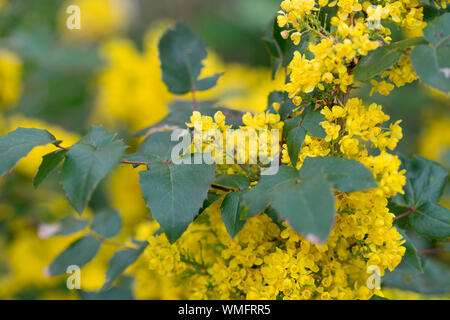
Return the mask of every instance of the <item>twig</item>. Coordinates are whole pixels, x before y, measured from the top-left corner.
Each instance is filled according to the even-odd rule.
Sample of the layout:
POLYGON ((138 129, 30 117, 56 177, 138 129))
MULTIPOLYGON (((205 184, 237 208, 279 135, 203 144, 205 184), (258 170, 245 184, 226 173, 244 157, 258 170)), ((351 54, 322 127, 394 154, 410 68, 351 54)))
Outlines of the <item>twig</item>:
POLYGON ((429 249, 420 251, 421 254, 426 255, 431 254, 442 253, 448 251, 444 248, 436 248, 434 249, 429 249))
POLYGON ((192 86, 191 89, 192 98, 193 102, 193 107, 194 111, 198 111, 198 103, 196 97, 196 90, 194 86, 192 86))

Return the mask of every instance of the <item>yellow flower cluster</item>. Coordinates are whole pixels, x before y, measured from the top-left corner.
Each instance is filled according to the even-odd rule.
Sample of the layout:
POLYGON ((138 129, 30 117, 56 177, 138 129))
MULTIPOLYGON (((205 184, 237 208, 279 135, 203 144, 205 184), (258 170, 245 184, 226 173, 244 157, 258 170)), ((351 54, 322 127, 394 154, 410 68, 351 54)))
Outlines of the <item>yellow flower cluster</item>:
MULTIPOLYGON (((382 73, 381 78, 385 78, 387 77, 398 87, 404 86, 405 84, 410 83, 418 79, 416 74, 412 67, 412 64, 409 58, 410 54, 406 53, 400 58, 399 62, 390 69, 382 73)), ((383 95, 387 96, 394 89, 394 85, 384 80, 380 82, 375 80, 371 80, 371 84, 374 85, 370 93, 371 96, 374 92, 378 92, 383 95)))
POLYGON ((81 42, 90 42, 100 40, 106 37, 114 35, 127 27, 130 19, 131 11, 130 2, 125 0, 68 0, 61 7, 59 16, 60 20, 60 27, 63 34, 68 40, 73 40, 81 42), (67 21, 74 12, 67 12, 66 9, 73 5, 78 6, 80 10, 80 29, 70 29, 66 26, 67 21))
POLYGON ((22 64, 19 58, 13 53, 7 50, 1 49, 0 52, 0 109, 5 108, 9 108, 13 107, 15 103, 18 99, 20 95, 21 87, 22 64))
MULTIPOLYGON (((359 59, 380 46, 391 41, 390 30, 381 24, 381 20, 393 21, 405 28, 423 28, 426 24, 422 21, 423 13, 418 1, 386 1, 384 6, 373 6, 368 2, 361 4, 355 0, 340 0, 329 3, 325 0, 316 1, 284 0, 281 5, 281 10, 277 19, 280 27, 289 26, 293 29, 282 31, 282 37, 287 38, 291 33, 291 39, 298 44, 303 33, 308 33, 313 36, 313 41, 309 43, 308 50, 314 57, 309 59, 305 54, 296 51, 288 69, 290 73, 290 81, 284 88, 297 105, 302 101, 302 94, 307 94, 317 88, 322 91, 326 90, 336 93, 336 88, 345 93, 354 82, 352 70, 359 59), (331 18, 331 25, 336 30, 328 31, 320 24, 317 11, 321 8, 327 6, 338 6, 337 15, 331 18)), ((411 75, 410 64, 402 60, 398 67, 390 71, 384 76, 389 76, 391 81, 397 84, 409 82, 415 79, 415 74, 411 75)), ((380 84, 374 83, 376 91, 386 94, 393 89, 392 85, 382 81, 380 84)))
POLYGON ((195 128, 192 149, 193 152, 210 153, 217 164, 232 164, 236 163, 241 164, 257 164, 258 158, 258 154, 266 157, 271 160, 278 154, 279 142, 281 136, 284 123, 280 121, 280 115, 267 112, 263 112, 252 115, 249 111, 242 116, 243 125, 239 129, 231 130, 231 126, 225 124, 226 119, 221 110, 215 113, 214 118, 207 116, 202 116, 200 112, 194 111, 190 119, 190 123, 186 123, 187 127, 191 128, 195 128))
MULTIPOLYGON (((398 158, 385 152, 385 148, 393 148, 401 137, 401 129, 396 122, 384 133, 380 125, 389 119, 378 105, 363 106, 359 99, 350 99, 346 105, 322 109, 327 120, 321 124, 325 129, 332 125, 336 130, 327 130, 327 137, 323 139, 307 136, 300 155, 300 164, 307 155, 311 157, 332 154, 358 160, 367 166, 373 173, 378 183, 378 189, 344 194, 337 192, 337 210, 336 223, 326 245, 312 244, 284 223, 281 227, 264 214, 251 218, 234 240, 229 237, 220 215, 220 201, 216 202, 192 223, 180 239, 171 245, 164 234, 150 236, 144 259, 148 265, 147 276, 152 275, 156 272, 163 281, 167 280, 174 298, 214 299, 368 299, 374 293, 382 295, 380 290, 369 290, 367 286, 368 268, 378 267, 381 277, 386 269, 393 270, 400 262, 405 251, 401 236, 393 226, 393 215, 387 207, 387 199, 399 192, 403 192, 402 187, 406 182, 403 171, 399 171, 400 163, 398 158), (367 146, 361 141, 372 141, 373 146, 381 151, 379 156, 369 156, 367 146), (173 288, 179 286, 182 290, 176 292, 173 288)), ((267 125, 267 115, 245 115, 245 124, 257 127, 267 125)), ((207 123, 207 127, 214 126, 212 120, 195 113, 191 119, 207 123)), ((158 229, 156 222, 149 222, 147 227, 149 236, 158 229)), ((141 267, 137 273, 143 278, 145 270, 141 267)), ((290 163, 286 151, 283 160, 290 163)))

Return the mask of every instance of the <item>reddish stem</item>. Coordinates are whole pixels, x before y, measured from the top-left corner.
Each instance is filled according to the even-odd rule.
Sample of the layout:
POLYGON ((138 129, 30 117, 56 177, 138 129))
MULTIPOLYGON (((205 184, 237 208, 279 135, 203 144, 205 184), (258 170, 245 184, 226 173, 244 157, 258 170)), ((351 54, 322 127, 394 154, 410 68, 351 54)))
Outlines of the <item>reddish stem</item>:
POLYGON ((395 221, 399 219, 409 215, 416 211, 416 207, 412 207, 411 209, 406 212, 399 215, 395 217, 394 217, 393 221, 395 221))
POLYGON ((446 252, 445 248, 437 248, 433 249, 429 249, 420 251, 420 253, 424 255, 440 253, 446 252))
POLYGON ((125 164, 138 165, 146 165, 151 164, 151 162, 135 161, 121 160, 121 163, 125 164))
POLYGON ((70 149, 63 147, 58 144, 54 144, 56 147, 65 151, 69 151, 70 149))
POLYGON ((196 97, 196 90, 194 86, 192 86, 191 89, 192 98, 193 102, 193 107, 194 111, 198 111, 198 103, 196 97))

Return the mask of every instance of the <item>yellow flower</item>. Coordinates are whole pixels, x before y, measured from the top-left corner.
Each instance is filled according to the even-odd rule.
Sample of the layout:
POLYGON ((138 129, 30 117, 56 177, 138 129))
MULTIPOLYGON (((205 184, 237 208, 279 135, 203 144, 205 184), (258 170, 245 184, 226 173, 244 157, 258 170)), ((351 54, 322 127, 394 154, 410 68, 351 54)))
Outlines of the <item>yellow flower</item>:
POLYGON ((1 49, 0 52, 0 109, 5 108, 10 108, 14 106, 20 95, 21 89, 21 84, 22 64, 19 58, 13 53, 7 50, 1 49))

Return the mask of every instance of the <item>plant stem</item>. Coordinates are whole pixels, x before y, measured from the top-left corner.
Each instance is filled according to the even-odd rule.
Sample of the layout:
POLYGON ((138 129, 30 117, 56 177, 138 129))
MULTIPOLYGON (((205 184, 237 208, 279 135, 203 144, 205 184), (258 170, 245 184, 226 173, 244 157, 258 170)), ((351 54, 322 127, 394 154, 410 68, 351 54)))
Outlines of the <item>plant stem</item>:
POLYGON ((395 221, 411 214, 416 211, 416 207, 412 207, 411 209, 395 217, 394 218, 393 220, 395 221))
POLYGON ((198 103, 196 97, 196 90, 194 86, 192 86, 191 89, 192 99, 193 103, 193 107, 194 111, 198 111, 198 103))
POLYGON ((236 191, 234 189, 218 185, 213 183, 211 186, 212 188, 227 192, 229 192, 236 191))
POLYGON ((437 248, 433 249, 429 249, 420 251, 420 253, 424 255, 440 253, 446 252, 445 248, 437 248))

